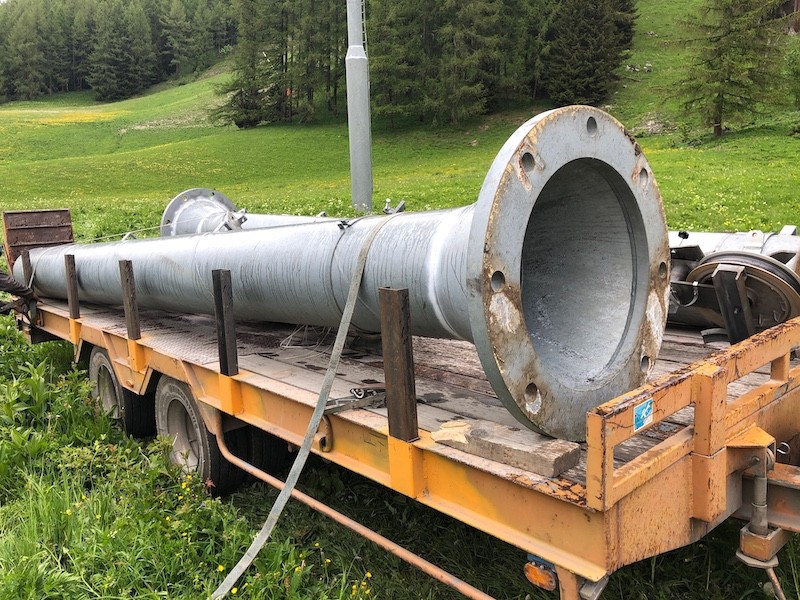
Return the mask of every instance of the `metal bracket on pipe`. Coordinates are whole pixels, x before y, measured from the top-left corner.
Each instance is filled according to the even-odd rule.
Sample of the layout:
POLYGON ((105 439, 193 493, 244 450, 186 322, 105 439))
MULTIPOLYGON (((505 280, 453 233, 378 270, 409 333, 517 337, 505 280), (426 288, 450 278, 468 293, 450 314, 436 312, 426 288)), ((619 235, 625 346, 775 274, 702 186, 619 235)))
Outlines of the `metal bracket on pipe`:
POLYGON ((383 213, 388 215, 389 214, 393 214, 403 212, 405 211, 405 200, 400 201, 396 207, 392 209, 391 203, 391 199, 387 198, 385 201, 385 205, 383 209, 383 213))

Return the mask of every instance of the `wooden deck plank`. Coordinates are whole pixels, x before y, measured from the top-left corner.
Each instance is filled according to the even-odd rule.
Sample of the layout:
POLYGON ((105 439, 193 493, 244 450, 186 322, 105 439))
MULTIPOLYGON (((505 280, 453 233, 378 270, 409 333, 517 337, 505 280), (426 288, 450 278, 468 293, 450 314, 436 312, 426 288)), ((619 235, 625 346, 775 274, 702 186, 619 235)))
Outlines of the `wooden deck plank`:
MULTIPOLYGON (((550 477, 564 471, 562 478, 581 484, 585 482, 585 446, 545 437, 528 430, 514 419, 499 402, 487 382, 472 343, 461 341, 413 338, 420 429, 430 432, 440 445, 469 456, 550 477)), ((301 394, 303 403, 312 402, 322 383, 329 358, 328 345, 333 342, 330 329, 297 327, 292 325, 237 323, 237 345, 241 368, 252 373, 251 380, 264 387, 270 379, 309 393, 301 394)), ((216 338, 213 318, 206 316, 176 315, 153 311, 141 311, 143 341, 158 351, 211 368, 217 368, 216 338)), ((383 361, 376 343, 366 343, 349 348, 340 363, 331 396, 337 398, 349 396, 351 388, 383 381, 383 361)), ((708 356, 718 349, 704 345, 699 335, 683 332, 668 332, 651 378, 662 376, 708 356)), ((615 454, 615 464, 620 465, 634 458, 672 434, 693 423, 693 407, 687 407, 670 416, 665 422, 619 446, 615 454)), ((101 307, 81 305, 82 321, 124 336, 124 316, 119 307, 101 307)), ((769 367, 765 367, 729 385, 729 397, 735 398, 768 379, 769 367)), ((373 427, 385 427, 385 408, 348 411, 347 419, 359 420, 360 416, 373 427)), ((66 302, 53 302, 54 307, 67 313, 66 302)))

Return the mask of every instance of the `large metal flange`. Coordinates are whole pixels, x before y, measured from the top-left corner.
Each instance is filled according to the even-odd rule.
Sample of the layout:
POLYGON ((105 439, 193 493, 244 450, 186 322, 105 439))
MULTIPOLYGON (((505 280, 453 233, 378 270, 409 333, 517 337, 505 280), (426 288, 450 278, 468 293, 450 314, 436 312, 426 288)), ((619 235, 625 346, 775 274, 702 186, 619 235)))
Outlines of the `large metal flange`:
POLYGON ((238 212, 236 205, 225 195, 219 191, 206 188, 194 188, 185 191, 173 198, 167 206, 162 216, 160 227, 160 236, 165 237, 217 230, 231 222, 228 216, 238 212))
POLYGON ((662 339, 668 304, 669 245, 661 197, 650 167, 639 147, 618 121, 596 108, 575 106, 542 113, 519 128, 504 145, 487 174, 475 209, 467 258, 469 310, 474 342, 490 382, 507 409, 523 423, 550 435, 575 440, 585 439, 585 412, 640 385, 653 365, 662 339))

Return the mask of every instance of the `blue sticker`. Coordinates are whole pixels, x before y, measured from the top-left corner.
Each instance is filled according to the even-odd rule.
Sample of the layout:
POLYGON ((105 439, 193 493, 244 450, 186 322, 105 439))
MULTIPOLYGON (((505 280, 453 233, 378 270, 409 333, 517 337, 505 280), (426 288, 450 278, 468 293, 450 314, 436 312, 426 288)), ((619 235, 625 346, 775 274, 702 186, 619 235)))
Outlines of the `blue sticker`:
POLYGON ((653 422, 653 399, 649 399, 644 402, 634 407, 634 430, 635 432, 649 425, 653 422))

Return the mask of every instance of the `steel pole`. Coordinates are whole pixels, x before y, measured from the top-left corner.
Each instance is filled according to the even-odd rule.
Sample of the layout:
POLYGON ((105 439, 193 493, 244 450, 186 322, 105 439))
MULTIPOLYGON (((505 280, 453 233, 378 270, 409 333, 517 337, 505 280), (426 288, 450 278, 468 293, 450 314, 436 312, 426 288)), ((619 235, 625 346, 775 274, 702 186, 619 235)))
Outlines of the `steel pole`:
POLYGON ((414 335, 473 340, 486 375, 501 401, 521 422, 556 437, 583 439, 586 410, 639 386, 654 363, 663 334, 669 286, 669 248, 662 203, 650 167, 640 149, 616 120, 591 107, 569 107, 541 114, 517 129, 499 152, 488 173, 476 203, 467 207, 423 213, 404 213, 388 216, 294 224, 290 226, 88 245, 73 245, 31 251, 35 289, 40 296, 65 298, 64 254, 74 254, 82 302, 120 304, 119 260, 132 260, 140 305, 172 311, 212 313, 211 270, 230 269, 237 318, 337 327, 360 249, 375 227, 382 226, 371 245, 352 324, 365 331, 379 331, 378 288, 408 288, 414 335))
POLYGON ((371 121, 368 59, 364 44, 363 0, 347 0, 348 48, 345 60, 346 74, 347 103, 351 177, 352 201, 353 207, 362 212, 368 213, 372 211, 373 182, 371 156, 371 121))

